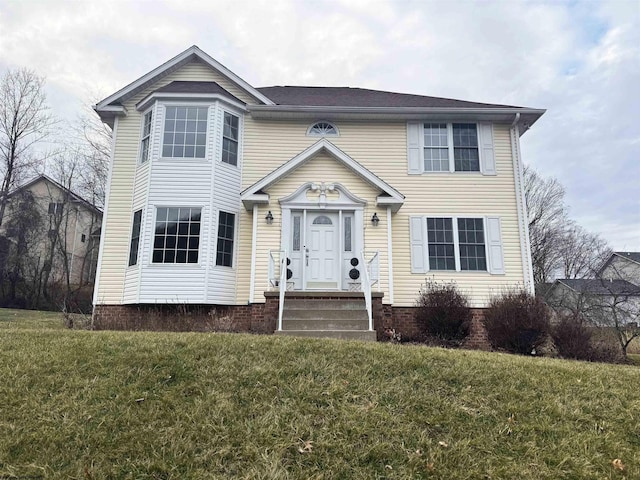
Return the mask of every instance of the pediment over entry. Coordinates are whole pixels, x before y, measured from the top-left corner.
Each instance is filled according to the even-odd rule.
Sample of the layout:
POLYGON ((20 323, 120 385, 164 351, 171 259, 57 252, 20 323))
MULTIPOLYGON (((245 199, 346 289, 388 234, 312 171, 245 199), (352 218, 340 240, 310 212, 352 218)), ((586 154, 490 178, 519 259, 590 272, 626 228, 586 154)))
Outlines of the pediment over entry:
POLYGON ((376 199, 376 206, 389 207, 395 212, 401 207, 404 201, 404 195, 374 174, 328 140, 323 138, 300 153, 249 187, 241 193, 241 199, 246 209, 251 210, 254 204, 269 204, 269 193, 264 193, 266 189, 312 159, 320 153, 326 153, 337 162, 350 170, 364 181, 381 192, 376 199))

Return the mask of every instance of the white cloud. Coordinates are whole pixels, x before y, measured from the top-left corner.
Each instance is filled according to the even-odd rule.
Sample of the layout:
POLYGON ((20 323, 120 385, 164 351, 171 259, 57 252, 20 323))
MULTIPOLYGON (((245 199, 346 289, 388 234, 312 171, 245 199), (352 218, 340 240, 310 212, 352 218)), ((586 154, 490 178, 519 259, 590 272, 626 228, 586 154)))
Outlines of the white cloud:
POLYGON ((27 66, 47 76, 55 109, 67 115, 83 103, 117 90, 194 43, 254 85, 295 84, 360 86, 472 100, 547 108, 549 112, 522 138, 524 157, 543 174, 557 176, 565 186, 574 217, 592 231, 602 232, 617 248, 640 248, 640 219, 639 188, 640 130, 636 121, 640 105, 640 11, 636 1, 578 2, 445 2, 373 0, 318 0, 309 3, 290 0, 159 2, 12 2, 0 0, 0 66, 27 66))

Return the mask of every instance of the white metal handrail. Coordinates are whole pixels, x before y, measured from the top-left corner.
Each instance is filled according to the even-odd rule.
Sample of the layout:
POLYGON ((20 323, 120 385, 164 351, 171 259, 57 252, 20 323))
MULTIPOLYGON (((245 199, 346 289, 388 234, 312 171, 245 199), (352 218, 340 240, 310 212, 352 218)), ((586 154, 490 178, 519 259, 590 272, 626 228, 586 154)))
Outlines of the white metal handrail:
POLYGON ((366 267, 368 270, 370 281, 372 286, 377 284, 377 290, 380 291, 381 287, 379 279, 380 279, 380 258, 379 251, 376 251, 371 258, 366 264, 366 267))
POLYGON ((287 284, 287 254, 286 250, 282 250, 280 258, 280 269, 279 292, 279 302, 278 325, 278 330, 281 331, 282 329, 283 309, 284 305, 286 288, 287 284))
POLYGON ((362 263, 365 266, 362 270, 363 279, 362 284, 362 288, 365 299, 365 304, 367 312, 369 325, 369 330, 372 331, 373 329, 372 309, 371 288, 371 284, 370 277, 367 264, 365 260, 365 256, 364 251, 361 251, 361 255, 362 263))
POLYGON ((277 279, 275 276, 275 268, 276 260, 274 256, 274 252, 281 252, 278 250, 269 250, 268 275, 269 287, 277 287, 277 279))

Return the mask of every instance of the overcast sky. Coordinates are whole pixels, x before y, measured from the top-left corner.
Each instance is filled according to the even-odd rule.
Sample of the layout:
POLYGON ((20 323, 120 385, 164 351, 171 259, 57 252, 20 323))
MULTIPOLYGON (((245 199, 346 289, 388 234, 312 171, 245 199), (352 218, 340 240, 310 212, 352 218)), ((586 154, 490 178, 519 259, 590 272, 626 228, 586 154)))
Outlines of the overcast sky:
POLYGON ((96 2, 66 1, 0 0, 0 73, 7 68, 27 67, 46 77, 49 103, 58 115, 72 121, 85 106, 112 93, 195 44, 254 86, 285 85, 353 86, 485 102, 544 108, 549 111, 522 138, 523 159, 545 176, 556 176, 566 188, 571 216, 589 230, 603 235, 615 250, 640 251, 640 0, 625 0, 604 2, 558 1, 487 1, 295 0, 124 2, 103 0, 96 2))

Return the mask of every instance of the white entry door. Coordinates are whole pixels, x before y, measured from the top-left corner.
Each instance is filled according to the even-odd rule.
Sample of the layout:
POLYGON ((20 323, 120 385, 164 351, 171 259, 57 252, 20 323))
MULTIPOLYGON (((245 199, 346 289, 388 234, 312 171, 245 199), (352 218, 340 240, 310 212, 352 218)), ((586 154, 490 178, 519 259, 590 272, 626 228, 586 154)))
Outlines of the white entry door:
POLYGON ((309 213, 307 215, 307 230, 305 251, 306 261, 306 287, 310 289, 337 289, 339 278, 339 236, 338 215, 334 213, 309 213))

